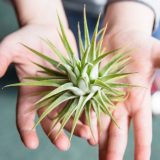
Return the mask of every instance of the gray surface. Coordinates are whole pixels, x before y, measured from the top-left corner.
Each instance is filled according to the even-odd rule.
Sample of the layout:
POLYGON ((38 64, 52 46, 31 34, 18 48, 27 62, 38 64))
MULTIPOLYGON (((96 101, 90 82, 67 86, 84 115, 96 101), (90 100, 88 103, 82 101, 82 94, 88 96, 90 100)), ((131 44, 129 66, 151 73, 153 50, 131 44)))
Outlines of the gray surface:
POLYGON ((6 35, 7 34, 11 32, 12 32, 18 28, 17 20, 16 20, 14 11, 12 7, 12 6, 8 0, 0 0, 0 18, 1 16, 0 21, 0 39, 6 35))
MULTIPOLYGON (((72 145, 70 150, 66 152, 61 152, 56 149, 50 142, 46 137, 40 127, 38 127, 38 133, 40 140, 40 145, 38 149, 34 151, 31 151, 25 148, 21 142, 18 133, 16 129, 15 120, 16 93, 16 89, 10 89, 0 90, 0 109, 1 107, 0 115, 0 160, 43 160, 47 159, 48 160, 82 160, 80 159, 89 160, 98 160, 98 154, 97 147, 90 147, 84 140, 74 137, 72 141, 72 145)), ((3 2, 5 1, 0 0, 0 14, 1 18, 0 23, 0 38, 5 37, 3 36, 17 29, 17 25, 16 21, 15 16, 11 6, 3 2)), ((160 150, 160 118, 154 116, 153 130, 153 134, 152 156, 151 160, 159 160, 160 150)), ((124 160, 133 160, 133 139, 132 128, 129 135, 129 142, 126 153, 124 160)), ((7 74, 0 82, 0 88, 5 85, 15 81, 13 78, 14 72, 7 74)))

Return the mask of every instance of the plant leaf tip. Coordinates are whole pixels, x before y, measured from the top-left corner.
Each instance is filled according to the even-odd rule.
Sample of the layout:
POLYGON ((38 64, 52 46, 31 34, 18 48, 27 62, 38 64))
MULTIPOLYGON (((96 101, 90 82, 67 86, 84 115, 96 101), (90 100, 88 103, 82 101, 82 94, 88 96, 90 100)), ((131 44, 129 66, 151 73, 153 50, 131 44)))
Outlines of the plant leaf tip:
MULTIPOLYGON (((40 117, 32 129, 35 129, 38 124, 51 112, 55 110, 64 102, 68 102, 63 109, 58 112, 58 116, 56 119, 55 124, 61 122, 61 126, 56 135, 55 139, 58 137, 64 127, 71 117, 74 119, 72 128, 69 140, 71 141, 75 128, 80 117, 83 112, 88 108, 86 117, 90 118, 90 108, 96 112, 97 119, 99 119, 101 113, 108 115, 119 129, 121 128, 119 126, 112 116, 112 112, 115 103, 122 101, 126 92, 119 89, 128 87, 136 87, 134 85, 123 83, 119 83, 118 79, 119 80, 128 76, 133 73, 126 73, 122 70, 125 66, 129 59, 124 60, 128 55, 124 52, 122 47, 108 52, 104 51, 102 45, 105 32, 107 28, 107 23, 102 30, 98 30, 101 13, 99 15, 91 41, 90 39, 88 26, 87 22, 86 11, 86 6, 84 3, 83 19, 84 17, 84 43, 82 39, 80 27, 80 23, 77 24, 78 29, 78 33, 80 56, 79 60, 72 49, 63 25, 61 21, 60 17, 57 11, 57 16, 59 23, 59 35, 62 43, 68 55, 66 58, 50 40, 40 37, 50 48, 59 60, 58 62, 45 54, 35 50, 21 43, 20 44, 31 51, 32 53, 41 58, 52 66, 51 68, 33 62, 36 66, 40 68, 42 72, 40 72, 46 74, 39 77, 28 77, 28 79, 32 81, 18 83, 5 86, 1 89, 8 87, 15 86, 31 86, 52 87, 53 89, 49 90, 39 99, 34 104, 36 110, 45 107, 45 110, 40 117), (100 68, 100 64, 107 56, 111 56, 111 59, 107 62, 103 68, 100 68), (90 107, 87 107, 90 103, 90 107), (120 50, 123 51, 121 54, 120 50)), ((93 132, 92 134, 95 141, 96 141, 93 132)), ((92 126, 89 127, 92 133, 92 126)), ((51 131, 48 134, 50 137, 51 131)), ((53 129, 55 126, 53 124, 53 129)))

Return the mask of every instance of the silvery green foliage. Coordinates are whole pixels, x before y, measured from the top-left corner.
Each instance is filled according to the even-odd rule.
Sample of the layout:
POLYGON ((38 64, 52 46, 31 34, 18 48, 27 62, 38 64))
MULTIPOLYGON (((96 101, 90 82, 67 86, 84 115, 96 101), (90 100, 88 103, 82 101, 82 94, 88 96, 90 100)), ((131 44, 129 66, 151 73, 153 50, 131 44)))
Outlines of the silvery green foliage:
POLYGON ((67 37, 61 21, 59 17, 60 30, 59 35, 69 57, 65 57, 63 54, 51 41, 43 39, 47 45, 51 48, 53 52, 59 59, 59 62, 45 55, 45 53, 42 53, 24 45, 28 49, 34 54, 40 57, 52 65, 55 69, 48 68, 39 64, 33 63, 40 68, 43 75, 42 77, 27 77, 28 81, 20 83, 9 85, 7 86, 46 86, 53 87, 53 90, 49 90, 43 94, 42 98, 38 100, 35 104, 35 109, 37 110, 45 106, 45 110, 40 117, 35 126, 36 127, 51 111, 56 110, 58 106, 64 102, 67 102, 65 107, 53 118, 52 128, 54 128, 57 123, 61 122, 61 126, 55 138, 57 137, 68 121, 72 116, 74 119, 70 139, 72 136, 78 120, 83 112, 85 112, 86 118, 92 132, 91 117, 90 113, 92 109, 96 114, 98 123, 100 126, 100 114, 103 113, 109 116, 116 125, 117 125, 112 115, 112 111, 116 108, 115 105, 118 102, 123 101, 126 97, 126 93, 123 87, 132 87, 132 85, 118 82, 122 79, 128 76, 133 73, 124 73, 124 69, 128 64, 130 58, 127 52, 122 51, 122 49, 117 49, 107 52, 102 48, 103 39, 106 31, 107 26, 98 31, 100 16, 99 17, 91 40, 90 41, 87 23, 85 8, 84 11, 84 38, 85 36, 84 44, 82 41, 80 27, 78 23, 79 46, 80 54, 80 59, 73 51, 71 47, 67 37), (101 69, 100 64, 106 57, 111 55, 111 57, 101 69))

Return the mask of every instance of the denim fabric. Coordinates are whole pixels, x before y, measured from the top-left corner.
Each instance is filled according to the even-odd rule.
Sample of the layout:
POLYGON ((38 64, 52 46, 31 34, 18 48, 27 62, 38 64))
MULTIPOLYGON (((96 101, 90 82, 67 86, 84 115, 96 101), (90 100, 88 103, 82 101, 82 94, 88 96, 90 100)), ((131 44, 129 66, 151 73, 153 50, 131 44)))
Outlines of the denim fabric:
POLYGON ((159 26, 157 30, 153 33, 153 35, 155 38, 160 39, 160 23, 159 26))
MULTIPOLYGON (((75 36, 77 41, 78 41, 77 28, 77 24, 78 20, 80 22, 80 26, 82 31, 81 30, 82 34, 82 38, 84 38, 83 35, 83 13, 78 12, 74 11, 66 10, 66 14, 68 18, 69 25, 75 36)), ((89 15, 88 13, 87 17, 88 25, 90 33, 90 39, 92 35, 93 34, 95 25, 96 25, 97 17, 93 17, 93 15, 89 15)), ((160 71, 158 72, 157 72, 154 84, 156 88, 156 91, 159 87, 160 89, 160 85, 158 80, 160 79, 160 71)), ((160 39, 160 24, 159 27, 156 31, 156 32, 153 33, 153 36, 158 39, 160 39)), ((102 17, 100 25, 101 27, 103 17, 102 17)))
MULTIPOLYGON (((79 21, 80 25, 82 37, 83 40, 84 36, 83 33, 84 35, 83 20, 83 12, 69 11, 71 10, 65 9, 69 24, 70 29, 72 30, 76 38, 77 41, 78 39, 78 34, 77 25, 79 21)), ((89 31, 90 37, 90 39, 92 35, 94 31, 94 30, 97 20, 98 16, 96 17, 90 14, 87 14, 87 19, 89 31)), ((101 16, 100 25, 100 27, 102 23, 102 19, 103 19, 101 16)))
MULTIPOLYGON (((77 23, 80 22, 80 26, 82 31, 81 30, 82 34, 82 38, 84 38, 83 35, 83 13, 81 12, 72 11, 65 9, 66 13, 66 14, 68 18, 69 25, 74 34, 76 38, 77 41, 78 37, 77 39, 78 36, 77 31, 77 23)), ((90 37, 91 37, 94 31, 94 28, 96 24, 97 18, 90 14, 87 14, 87 17, 88 25, 90 33, 90 37)), ((153 34, 153 36, 158 39, 160 39, 160 25, 159 23, 159 27, 153 34)), ((100 25, 101 27, 103 17, 101 19, 100 25)))

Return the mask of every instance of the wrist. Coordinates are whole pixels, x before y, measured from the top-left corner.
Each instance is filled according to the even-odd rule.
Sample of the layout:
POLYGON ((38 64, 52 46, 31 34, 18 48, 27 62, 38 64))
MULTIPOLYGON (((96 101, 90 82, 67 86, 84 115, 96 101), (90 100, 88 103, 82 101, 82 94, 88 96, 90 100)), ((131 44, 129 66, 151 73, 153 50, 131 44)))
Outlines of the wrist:
POLYGON ((18 0, 13 0, 14 5, 17 13, 18 21, 19 19, 19 24, 22 26, 29 24, 34 24, 47 25, 51 25, 57 27, 59 27, 57 12, 59 16, 60 16, 64 26, 67 28, 68 26, 67 20, 64 11, 63 6, 61 0, 54 0, 54 2, 51 0, 47 0, 43 1, 35 0, 34 1, 30 0, 22 0, 24 1, 18 0))
POLYGON ((140 31, 145 33, 151 35, 153 27, 154 19, 154 14, 152 10, 148 7, 142 4, 136 2, 128 1, 120 1, 122 2, 117 2, 113 3, 108 6, 106 14, 104 19, 104 23, 108 23, 108 32, 112 32, 113 33, 118 32, 122 30, 129 31, 140 31))

